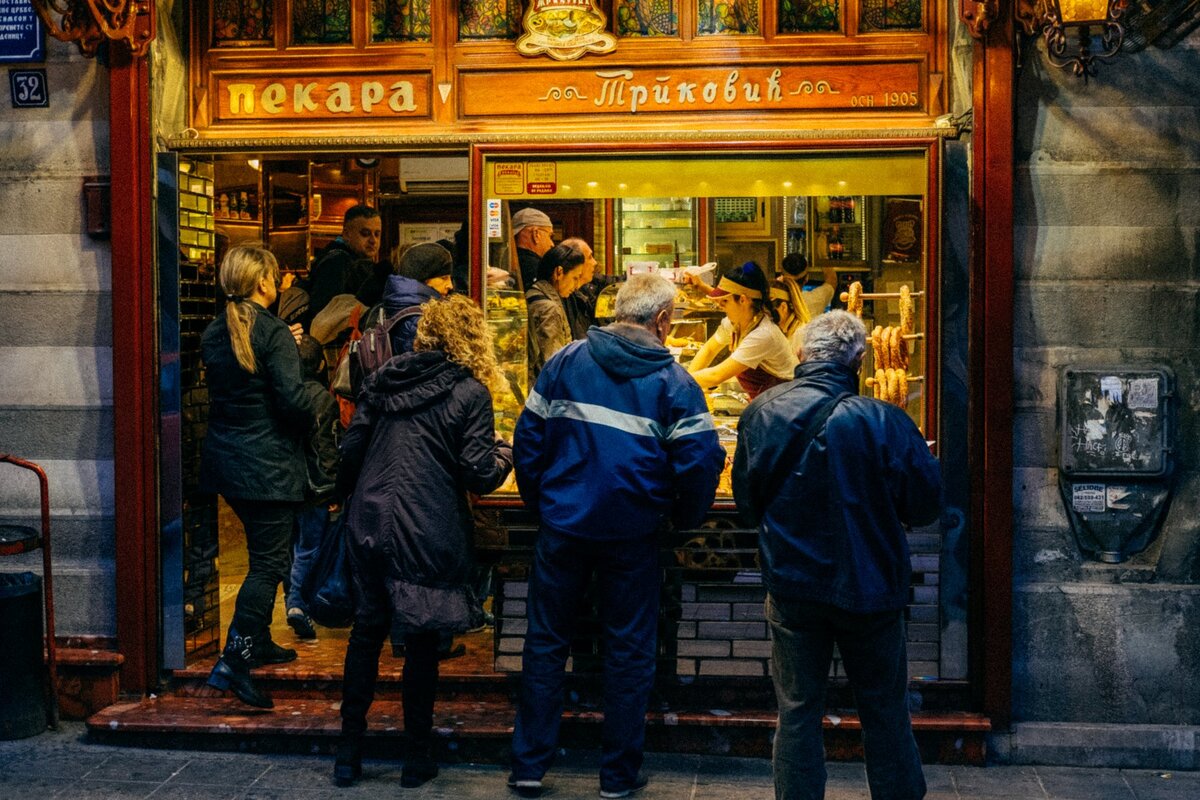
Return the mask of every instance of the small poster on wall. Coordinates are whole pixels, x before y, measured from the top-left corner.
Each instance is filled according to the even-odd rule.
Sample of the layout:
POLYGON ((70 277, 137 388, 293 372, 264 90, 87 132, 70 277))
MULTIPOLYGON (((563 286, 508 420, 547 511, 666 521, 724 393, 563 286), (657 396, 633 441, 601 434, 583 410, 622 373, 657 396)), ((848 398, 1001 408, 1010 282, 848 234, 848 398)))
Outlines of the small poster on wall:
POLYGON ((885 202, 882 230, 882 245, 881 250, 885 259, 902 262, 915 262, 920 260, 922 251, 922 212, 920 199, 888 197, 885 202))

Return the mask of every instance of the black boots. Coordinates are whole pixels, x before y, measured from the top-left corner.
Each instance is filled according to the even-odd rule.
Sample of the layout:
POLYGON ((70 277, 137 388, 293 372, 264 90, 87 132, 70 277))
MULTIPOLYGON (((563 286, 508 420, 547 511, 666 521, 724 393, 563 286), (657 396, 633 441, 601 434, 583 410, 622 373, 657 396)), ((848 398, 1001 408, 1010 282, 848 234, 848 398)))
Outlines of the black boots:
POLYGON ((336 786, 344 788, 352 786, 361 776, 362 772, 362 737, 343 737, 337 748, 335 761, 333 782, 336 786))
POLYGON ((295 649, 281 647, 270 638, 270 634, 266 633, 265 637, 256 637, 253 644, 248 662, 251 668, 267 665, 288 663, 297 659, 297 653, 295 649))
POLYGON ((410 738, 404 765, 402 769, 400 783, 402 788, 416 788, 421 786, 437 776, 439 771, 437 764, 431 754, 430 740, 426 737, 418 740, 410 738))
POLYGON ((251 636, 242 636, 231 626, 223 653, 214 667, 207 681, 207 685, 223 691, 231 690, 239 700, 251 706, 267 709, 273 708, 273 703, 270 697, 255 687, 250 676, 251 660, 254 648, 254 642, 251 636))

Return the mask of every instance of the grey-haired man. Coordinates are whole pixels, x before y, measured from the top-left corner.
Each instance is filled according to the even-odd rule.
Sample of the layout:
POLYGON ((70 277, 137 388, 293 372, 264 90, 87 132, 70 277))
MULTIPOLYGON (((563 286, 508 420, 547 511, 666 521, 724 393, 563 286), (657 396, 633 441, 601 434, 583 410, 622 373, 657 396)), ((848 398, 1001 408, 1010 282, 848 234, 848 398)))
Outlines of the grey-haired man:
POLYGON ((733 471, 733 489, 739 510, 758 527, 764 579, 768 590, 766 613, 772 634, 772 673, 780 710, 774 749, 776 800, 822 800, 825 786, 822 716, 833 646, 837 646, 855 694, 862 726, 868 780, 873 800, 919 800, 927 791, 907 706, 907 664, 904 616, 911 574, 906 527, 933 523, 940 514, 941 472, 917 426, 900 407, 857 395, 859 370, 865 346, 865 328, 857 316, 833 310, 807 324, 795 380, 768 390, 750 404, 741 418, 733 471))

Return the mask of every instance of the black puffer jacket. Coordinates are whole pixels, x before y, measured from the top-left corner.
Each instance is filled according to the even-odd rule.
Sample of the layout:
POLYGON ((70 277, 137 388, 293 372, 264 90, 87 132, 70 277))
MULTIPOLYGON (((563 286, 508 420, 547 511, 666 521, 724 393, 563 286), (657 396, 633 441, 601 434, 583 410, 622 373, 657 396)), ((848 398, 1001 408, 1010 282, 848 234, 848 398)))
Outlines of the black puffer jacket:
POLYGON ((346 525, 358 618, 377 622, 389 606, 396 621, 409 629, 461 631, 471 626, 473 612, 466 587, 471 563, 472 520, 466 492, 487 493, 500 486, 512 468, 511 447, 495 439, 491 395, 466 369, 449 361, 441 351, 398 354, 365 381, 353 420, 343 439, 339 486, 344 494, 352 489, 346 525))
POLYGON ((302 385, 300 360, 296 343, 288 327, 271 312, 252 303, 257 313, 249 335, 258 370, 253 374, 244 371, 233 354, 224 311, 206 329, 201 338, 201 353, 206 369, 210 403, 209 421, 202 451, 200 479, 202 490, 237 499, 283 501, 303 501, 308 480, 302 446, 315 421, 314 401, 302 385))
POLYGON ((871 398, 852 396, 842 401, 798 459, 783 462, 788 443, 804 429, 825 400, 841 392, 856 392, 858 378, 849 368, 833 362, 805 362, 796 369, 796 380, 767 390, 748 406, 739 421, 739 436, 732 474, 734 495, 739 510, 758 527, 764 579, 772 596, 825 603, 856 613, 898 610, 907 605, 911 567, 905 527, 935 522, 941 509, 941 480, 939 466, 917 428, 901 408, 871 398), (761 490, 780 472, 784 475, 774 496, 763 496, 761 490))

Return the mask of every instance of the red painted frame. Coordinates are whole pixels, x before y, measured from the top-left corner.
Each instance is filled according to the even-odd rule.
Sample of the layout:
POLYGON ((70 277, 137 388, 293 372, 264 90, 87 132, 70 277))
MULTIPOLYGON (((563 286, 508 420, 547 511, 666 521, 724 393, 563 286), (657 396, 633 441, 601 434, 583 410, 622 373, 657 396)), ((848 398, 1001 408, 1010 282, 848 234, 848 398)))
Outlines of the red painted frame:
POLYGON ((111 282, 113 297, 113 384, 117 639, 124 661, 120 682, 125 692, 145 693, 158 684, 160 610, 157 499, 157 468, 156 295, 154 283, 153 220, 149 70, 148 59, 132 57, 125 48, 112 47, 109 71, 110 115, 110 163, 112 178, 112 237, 111 282))

